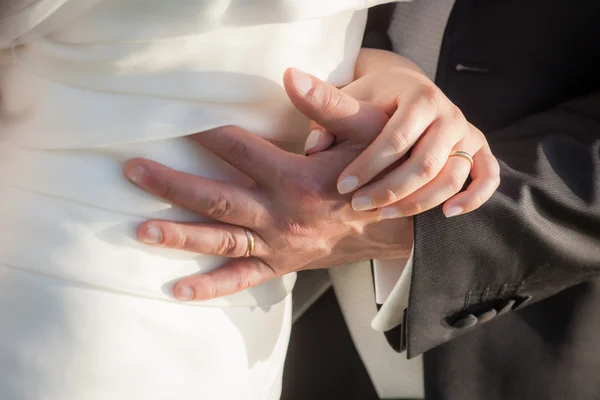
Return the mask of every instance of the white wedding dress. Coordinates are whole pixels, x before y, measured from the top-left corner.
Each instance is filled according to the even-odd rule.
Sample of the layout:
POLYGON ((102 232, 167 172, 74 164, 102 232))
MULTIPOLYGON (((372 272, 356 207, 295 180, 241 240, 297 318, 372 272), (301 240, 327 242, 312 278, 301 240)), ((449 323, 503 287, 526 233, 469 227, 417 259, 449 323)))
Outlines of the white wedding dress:
POLYGON ((287 67, 298 67, 338 86, 351 82, 366 18, 366 8, 386 0, 11 0, 0 5, 0 46, 3 50, 0 74, 0 400, 67 400, 278 399, 290 327, 290 293, 296 277, 292 274, 238 294, 208 302, 178 303, 171 295, 171 284, 180 277, 214 269, 223 262, 219 258, 143 246, 134 239, 137 225, 151 217, 193 222, 199 217, 140 191, 123 179, 122 168, 126 160, 144 156, 176 169, 216 179, 244 182, 245 177, 184 137, 190 134, 223 125, 235 124, 288 147, 303 144, 307 130, 306 120, 292 108, 282 87, 282 74, 287 67))

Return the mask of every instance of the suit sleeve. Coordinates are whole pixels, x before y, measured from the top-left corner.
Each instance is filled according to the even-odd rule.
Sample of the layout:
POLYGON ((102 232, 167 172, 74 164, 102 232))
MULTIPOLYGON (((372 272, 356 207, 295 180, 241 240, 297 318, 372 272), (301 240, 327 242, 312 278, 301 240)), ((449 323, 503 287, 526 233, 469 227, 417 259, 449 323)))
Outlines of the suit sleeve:
POLYGON ((596 277, 600 274, 600 92, 565 104, 488 135, 492 149, 501 164, 501 185, 493 198, 479 210, 463 216, 446 219, 438 208, 415 218, 415 252, 407 321, 407 338, 408 356, 413 357, 448 341, 488 321, 554 295, 565 289, 596 277))

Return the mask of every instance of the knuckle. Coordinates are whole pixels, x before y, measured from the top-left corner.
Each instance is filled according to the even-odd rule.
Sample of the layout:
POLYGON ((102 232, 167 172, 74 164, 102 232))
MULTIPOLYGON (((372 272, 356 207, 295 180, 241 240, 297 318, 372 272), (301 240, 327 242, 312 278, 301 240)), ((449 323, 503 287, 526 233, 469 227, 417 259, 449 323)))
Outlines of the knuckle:
POLYGON ((217 285, 210 285, 207 291, 207 295, 208 299, 213 299, 218 297, 220 293, 220 291, 217 285))
POLYGON ((435 85, 428 83, 423 83, 419 86, 418 91, 421 100, 424 104, 433 105, 437 104, 439 96, 439 90, 435 85))
POLYGON ((238 248, 238 242, 234 234, 230 232, 223 232, 218 245, 217 252, 218 255, 230 256, 235 254, 235 253, 238 248))
POLYGON ((173 198, 174 194, 173 186, 171 181, 169 180, 165 180, 160 187, 159 196, 166 199, 170 199, 173 198))
POLYGON ((401 91, 403 92, 397 93, 395 99, 396 107, 400 107, 400 105, 409 100, 410 96, 410 93, 406 91, 401 91))
POLYGON ((178 233, 175 237, 174 243, 174 247, 178 248, 179 249, 184 249, 188 248, 189 241, 187 235, 184 234, 180 232, 178 232, 178 233))
POLYGON ((465 181, 466 180, 464 175, 460 173, 455 172, 450 175, 448 183, 449 192, 452 194, 455 194, 461 190, 464 185, 465 181))
POLYGON ((458 107, 453 104, 448 112, 448 117, 452 122, 457 123, 461 122, 465 120, 464 116, 462 112, 458 107))
POLYGON ((398 131, 393 134, 388 136, 383 140, 384 149, 384 154, 389 155, 393 155, 403 153, 407 148, 409 141, 408 135, 406 132, 398 131))
POLYGON ((495 190, 500 186, 501 180, 499 175, 496 175, 490 178, 491 184, 494 190, 495 190))
POLYGON ((188 280, 188 282, 182 283, 192 288, 193 298, 199 300, 210 300, 223 295, 221 286, 217 277, 215 277, 213 272, 208 272, 208 273, 201 275, 195 277, 188 280))
POLYGON ((240 274, 236 283, 236 290, 238 291, 242 291, 247 289, 251 287, 251 281, 248 275, 246 274, 240 274))
POLYGON ((231 145, 228 150, 229 155, 229 159, 233 162, 240 162, 246 160, 250 158, 250 152, 246 143, 239 141, 234 141, 231 145))
POLYGON ((480 195, 476 194, 477 195, 474 195, 470 203, 472 208, 475 209, 479 208, 483 204, 483 200, 480 195))
POLYGON ((493 158, 493 161, 492 161, 490 170, 493 177, 498 183, 499 185, 500 181, 500 166, 498 160, 495 158, 493 158))
POLYGON ((424 207, 422 203, 418 201, 410 201, 403 206, 403 210, 404 210, 406 215, 416 215, 421 213, 424 211, 424 207))
POLYGON ((221 219, 231 214, 232 210, 232 205, 230 201, 227 196, 222 193, 218 193, 211 199, 209 201, 207 205, 206 212, 207 216, 213 219, 221 219))
POLYGON ((237 276, 237 280, 235 285, 237 291, 242 291, 248 289, 257 285, 260 281, 260 275, 256 266, 256 262, 249 262, 240 272, 237 276))
POLYGON ((438 173, 440 169, 440 161, 438 157, 433 153, 428 152, 423 155, 420 161, 420 165, 421 175, 424 180, 428 181, 434 178, 438 173))
POLYGON ((322 89, 323 97, 322 99, 323 103, 323 107, 324 111, 330 113, 338 110, 342 101, 342 97, 339 91, 336 89, 327 85, 323 85, 323 91, 322 89))
POLYGON ((398 197, 395 191, 388 187, 387 188, 386 187, 382 196, 382 200, 386 205, 389 204, 396 203, 394 202, 398 201, 398 197))
POLYGON ((166 247, 177 249, 183 249, 187 248, 188 244, 188 240, 187 235, 183 233, 180 229, 175 229, 169 225, 161 226, 161 230, 163 238, 163 242, 166 247))

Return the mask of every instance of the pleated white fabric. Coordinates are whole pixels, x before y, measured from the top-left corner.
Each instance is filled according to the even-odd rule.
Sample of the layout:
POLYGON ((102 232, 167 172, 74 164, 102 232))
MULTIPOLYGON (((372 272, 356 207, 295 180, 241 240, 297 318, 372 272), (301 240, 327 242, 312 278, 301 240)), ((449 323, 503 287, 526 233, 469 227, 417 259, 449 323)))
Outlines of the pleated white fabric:
POLYGON ((198 217, 141 192, 122 178, 122 164, 132 157, 147 157, 188 173, 245 184, 245 177, 185 138, 189 134, 233 123, 279 143, 303 144, 308 122, 287 102, 281 81, 284 69, 296 66, 336 85, 350 83, 366 20, 366 7, 387 1, 350 0, 27 0, 0 6, 0 47, 4 47, 0 78, 0 400, 52 400, 275 399, 279 397, 282 371, 291 323, 291 291, 295 278, 293 274, 226 298, 184 305, 171 298, 171 284, 180 277, 217 268, 222 259, 142 246, 134 238, 138 223, 152 217, 194 222, 198 217))

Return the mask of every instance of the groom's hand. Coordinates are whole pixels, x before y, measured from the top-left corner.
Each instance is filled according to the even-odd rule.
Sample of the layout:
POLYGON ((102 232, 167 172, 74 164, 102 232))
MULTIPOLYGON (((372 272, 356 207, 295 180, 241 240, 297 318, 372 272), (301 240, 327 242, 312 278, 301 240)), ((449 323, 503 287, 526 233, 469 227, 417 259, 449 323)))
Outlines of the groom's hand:
POLYGON ((231 294, 262 283, 266 280, 298 270, 324 268, 360 260, 408 257, 412 247, 413 237, 412 219, 383 219, 378 210, 357 212, 352 210, 348 195, 340 195, 336 188, 336 181, 341 171, 375 138, 387 121, 387 115, 377 107, 353 99, 335 88, 297 70, 291 70, 286 73, 284 81, 287 92, 294 105, 308 117, 335 134, 338 141, 330 150, 307 157, 286 152, 254 134, 235 127, 224 127, 194 135, 192 139, 251 177, 255 183, 254 187, 246 188, 182 173, 148 160, 138 159, 130 161, 125 168, 126 176, 139 187, 155 195, 216 221, 212 223, 185 224, 166 221, 150 221, 143 224, 138 231, 139 239, 148 244, 231 258, 224 266, 206 274, 186 277, 175 285, 175 295, 182 300, 202 300, 231 294), (246 228, 256 241, 251 257, 246 257, 249 243, 246 228))

